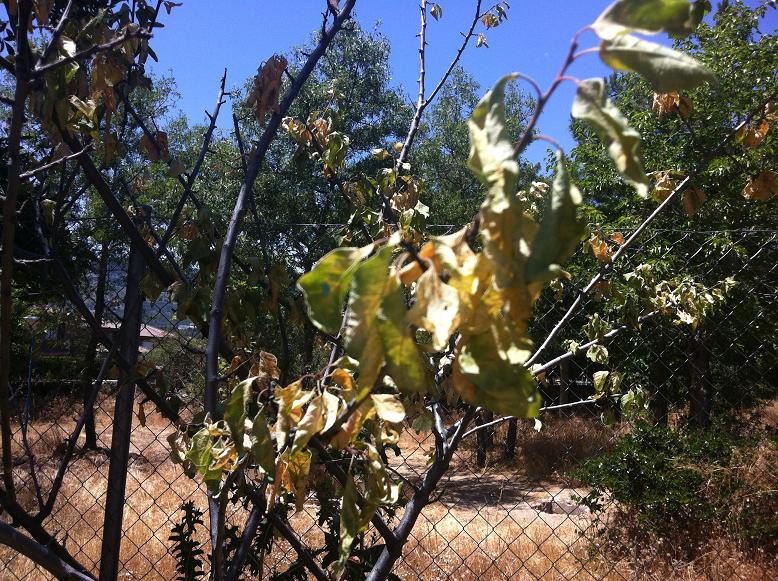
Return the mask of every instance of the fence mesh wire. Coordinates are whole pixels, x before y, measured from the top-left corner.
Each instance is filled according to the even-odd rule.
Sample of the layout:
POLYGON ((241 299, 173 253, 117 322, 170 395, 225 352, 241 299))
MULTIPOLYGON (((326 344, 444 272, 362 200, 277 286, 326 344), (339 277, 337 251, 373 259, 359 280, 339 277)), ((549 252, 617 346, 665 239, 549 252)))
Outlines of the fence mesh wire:
MULTIPOLYGON (((608 362, 596 363, 581 352, 546 373, 540 386, 544 399, 540 420, 500 421, 464 440, 432 503, 424 509, 394 573, 403 579, 540 579, 626 579, 658 576, 645 559, 659 559, 658 548, 607 536, 618 516, 619 502, 605 495, 599 513, 581 501, 590 491, 575 472, 586 460, 612 451, 619 440, 634 429, 636 420, 625 414, 607 397, 592 401, 594 372, 605 369, 622 370, 624 379, 619 391, 641 393, 650 423, 677 427, 688 414, 688 391, 697 361, 706 362, 701 377, 711 407, 730 405, 759 416, 754 425, 775 437, 778 415, 775 399, 778 385, 776 342, 764 338, 774 333, 778 306, 778 231, 747 230, 696 231, 649 230, 609 277, 618 278, 644 263, 663 263, 709 287, 730 276, 738 283, 717 312, 706 321, 703 340, 698 330, 659 315, 607 341, 608 362)), ((75 421, 81 414, 83 394, 107 353, 89 342, 90 330, 53 281, 49 292, 35 298, 36 310, 27 316, 29 347, 16 361, 12 403, 16 412, 14 461, 19 503, 35 514, 38 491, 48 497, 75 421)), ((123 578, 175 578, 175 565, 169 537, 185 502, 192 501, 207 514, 205 490, 170 460, 167 438, 176 428, 136 392, 120 559, 123 578)), ((67 468, 55 506, 43 524, 77 559, 96 574, 99 565, 116 387, 115 368, 102 384, 94 409, 94 442, 82 433, 74 458, 67 468)), ((188 417, 199 410, 204 380, 204 340, 188 322, 176 320, 175 305, 164 292, 157 301, 144 302, 138 365, 163 392, 188 417)), ((590 256, 581 256, 573 279, 560 290, 544 292, 536 307, 531 332, 540 343, 574 300, 579 287, 601 266, 590 256)), ((389 453, 389 467, 408 495, 423 475, 434 442, 430 432, 409 427, 403 434, 398 454, 389 453)), ((115 333, 122 319, 127 252, 118 245, 109 249, 102 324, 107 333, 115 333)), ((571 340, 585 343, 581 328, 592 314, 608 319, 607 303, 595 294, 586 297, 576 315, 540 359, 543 363, 567 351, 571 340)), ((323 545, 324 531, 317 521, 316 499, 312 495, 290 524, 313 550, 323 545)), ((23 556, 0 546, 0 577, 10 579, 48 578, 23 556)), ((283 573, 298 560, 294 550, 280 538, 260 565, 265 576, 283 573)), ((711 577, 750 579, 757 578, 749 560, 721 559, 711 577)), ((98 260, 77 284, 93 311, 97 304, 98 260)), ((774 482, 778 472, 772 454, 765 463, 750 467, 774 482)), ((246 512, 235 507, 229 519, 242 527, 246 512)), ((677 565, 680 546, 665 558, 670 571, 677 565)), ((379 544, 378 535, 370 528, 363 543, 379 544)), ((482 411, 477 423, 491 423, 497 419, 482 411)), ((454 421, 461 412, 451 405, 446 420, 454 421)))

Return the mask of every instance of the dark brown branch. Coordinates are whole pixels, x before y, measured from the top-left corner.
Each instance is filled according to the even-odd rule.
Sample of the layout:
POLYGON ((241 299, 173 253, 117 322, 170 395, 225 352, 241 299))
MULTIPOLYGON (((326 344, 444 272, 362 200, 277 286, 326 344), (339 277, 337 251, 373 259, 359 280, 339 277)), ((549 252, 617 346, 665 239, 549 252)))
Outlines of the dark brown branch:
POLYGON ((214 287, 209 325, 207 352, 207 377, 205 393, 205 409, 216 419, 217 412, 218 368, 218 339, 221 335, 223 308, 234 249, 246 209, 249 194, 268 149, 277 132, 283 117, 286 113, 329 45, 344 23, 350 16, 356 0, 347 0, 344 6, 320 40, 296 78, 296 82, 289 87, 280 104, 277 112, 272 115, 264 132, 256 146, 247 167, 246 174, 235 203, 222 248, 214 287))
POLYGON ((288 523, 280 518, 274 512, 269 512, 268 518, 277 531, 283 536, 296 552, 299 558, 318 581, 329 581, 329 577, 319 564, 314 560, 309 551, 303 544, 296 534, 291 528, 288 523))
POLYGON ((176 224, 185 204, 187 198, 192 198, 192 190, 208 151, 215 128, 216 128, 217 120, 221 107, 224 103, 227 68, 222 75, 215 105, 212 113, 206 112, 210 122, 208 127, 203 135, 203 140, 197 160, 188 175, 185 183, 183 183, 184 190, 174 211, 167 229, 162 237, 163 242, 167 242, 175 230, 176 224))
POLYGON ((4 544, 15 550, 46 570, 58 579, 69 581, 94 581, 93 577, 80 572, 58 557, 52 550, 22 534, 5 522, 0 521, 0 543, 4 544))
POLYGON ((27 24, 32 7, 30 2, 20 2, 17 9, 17 39, 16 80, 13 105, 8 127, 6 196, 3 205, 2 254, 0 280, 0 440, 2 446, 3 481, 8 495, 14 498, 14 485, 13 474, 10 396, 10 352, 12 337, 13 305, 12 288, 13 284, 14 252, 17 215, 17 196, 20 187, 21 149, 21 141, 25 118, 25 104, 29 89, 27 78, 30 65, 28 61, 30 53, 27 34, 27 24))
POLYGON ((42 66, 47 61, 55 47, 63 31, 73 5, 73 0, 69 0, 64 10, 56 27, 52 33, 52 35, 47 45, 37 63, 38 67, 42 66))

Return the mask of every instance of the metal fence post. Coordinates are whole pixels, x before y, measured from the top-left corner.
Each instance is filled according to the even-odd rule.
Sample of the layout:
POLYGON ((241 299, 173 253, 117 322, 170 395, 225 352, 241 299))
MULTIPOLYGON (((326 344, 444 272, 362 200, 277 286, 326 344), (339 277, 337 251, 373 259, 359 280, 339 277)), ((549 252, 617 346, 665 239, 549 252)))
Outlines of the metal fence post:
MULTIPOLYGON (((119 383, 114 412, 103 535, 102 540, 99 581, 113 581, 117 578, 123 525, 123 514, 128 465, 135 387, 135 381, 128 373, 122 372, 119 377, 119 383)), ((143 298, 140 288, 140 283, 146 269, 146 265, 137 243, 133 242, 130 247, 124 303, 124 318, 118 338, 120 355, 133 366, 137 362, 143 307, 143 298)), ((141 226, 150 219, 150 207, 142 206, 143 215, 135 217, 136 226, 141 226)))

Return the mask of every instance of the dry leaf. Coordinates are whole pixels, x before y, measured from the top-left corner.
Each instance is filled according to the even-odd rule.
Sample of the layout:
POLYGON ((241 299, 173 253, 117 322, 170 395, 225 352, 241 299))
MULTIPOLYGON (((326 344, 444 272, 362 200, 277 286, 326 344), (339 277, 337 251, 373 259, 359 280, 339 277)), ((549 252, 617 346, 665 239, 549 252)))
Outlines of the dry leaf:
POLYGON ((778 194, 778 184, 776 180, 776 176, 771 170, 763 170, 758 176, 749 178, 749 181, 742 191, 742 194, 746 199, 758 201, 765 201, 778 194))
POLYGON ((684 209, 689 217, 694 215, 705 201, 706 197, 703 191, 692 184, 691 186, 684 191, 682 202, 684 209))
POLYGON ((604 263, 610 261, 612 253, 609 247, 605 241, 597 236, 593 236, 589 241, 590 246, 594 255, 598 261, 604 263))
POLYGON ((262 124, 267 113, 273 113, 278 112, 278 105, 282 75, 288 64, 286 59, 279 55, 273 55, 259 70, 253 81, 253 86, 249 94, 246 105, 254 109, 257 120, 262 124))
POLYGON ((763 118, 757 127, 747 126, 742 127, 736 134, 736 141, 740 142, 747 147, 754 148, 758 147, 765 138, 769 130, 769 124, 767 118, 763 118))
POLYGON ((167 133, 160 131, 156 131, 153 142, 145 133, 140 140, 138 146, 138 150, 142 153, 151 161, 166 160, 169 158, 168 140, 167 133))
POLYGON ((660 171, 656 173, 656 182, 654 192, 655 199, 662 203, 678 186, 678 181, 672 178, 670 171, 660 171))
POLYGON ((655 93, 653 98, 652 109, 654 112, 661 116, 667 115, 673 112, 676 107, 680 116, 684 118, 690 117, 693 112, 693 104, 688 98, 680 95, 676 92, 670 92, 668 93, 655 93))

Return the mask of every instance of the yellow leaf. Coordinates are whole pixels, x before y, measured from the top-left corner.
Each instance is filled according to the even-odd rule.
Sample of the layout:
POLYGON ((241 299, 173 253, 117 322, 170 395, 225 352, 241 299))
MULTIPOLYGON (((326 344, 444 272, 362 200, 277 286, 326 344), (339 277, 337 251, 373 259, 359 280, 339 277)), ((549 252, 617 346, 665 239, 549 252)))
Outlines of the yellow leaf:
POLYGON ((371 397, 378 417, 387 422, 394 423, 401 423, 405 418, 405 409, 398 396, 394 394, 372 394, 371 397))
POLYGON ((411 323, 432 333, 432 347, 437 351, 444 349, 448 343, 449 338, 458 325, 459 319, 459 295, 456 289, 441 281, 435 267, 430 267, 418 279, 416 289, 416 301, 408 314, 408 319, 411 323))

